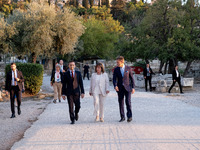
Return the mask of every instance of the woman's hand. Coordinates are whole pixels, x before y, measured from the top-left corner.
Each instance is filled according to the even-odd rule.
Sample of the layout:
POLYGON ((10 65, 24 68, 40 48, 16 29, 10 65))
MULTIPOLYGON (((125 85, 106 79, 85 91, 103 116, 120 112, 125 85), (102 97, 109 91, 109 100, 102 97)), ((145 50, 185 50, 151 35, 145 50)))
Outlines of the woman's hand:
POLYGON ((106 95, 107 94, 111 91, 106 91, 106 95))
POLYGON ((52 82, 50 82, 50 85, 53 86, 52 82))
POLYGON ((92 93, 89 93, 90 96, 92 96, 92 93))

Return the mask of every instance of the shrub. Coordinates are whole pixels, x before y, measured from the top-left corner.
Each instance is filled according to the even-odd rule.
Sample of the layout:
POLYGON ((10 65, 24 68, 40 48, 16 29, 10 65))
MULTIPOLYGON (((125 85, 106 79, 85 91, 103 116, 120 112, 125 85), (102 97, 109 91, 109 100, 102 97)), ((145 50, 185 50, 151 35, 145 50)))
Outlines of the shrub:
POLYGON ((142 67, 144 69, 146 67, 146 63, 143 61, 138 61, 140 62, 135 62, 133 66, 136 67, 142 67))
MULTIPOLYGON (((22 71, 25 80, 24 84, 26 89, 26 92, 29 92, 31 94, 37 94, 40 90, 41 84, 42 86, 43 78, 43 66, 39 64, 25 63, 16 63, 18 71, 22 71)), ((10 64, 6 66, 5 71, 6 76, 8 72, 11 71, 10 64)))

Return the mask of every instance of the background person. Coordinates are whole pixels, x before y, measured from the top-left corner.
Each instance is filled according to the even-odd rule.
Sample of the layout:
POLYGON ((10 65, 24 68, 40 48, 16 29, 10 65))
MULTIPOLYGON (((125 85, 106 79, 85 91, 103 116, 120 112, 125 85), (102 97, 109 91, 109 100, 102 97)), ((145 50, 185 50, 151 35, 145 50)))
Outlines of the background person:
POLYGON ((109 93, 109 79, 107 73, 104 72, 104 67, 102 63, 100 63, 95 66, 95 73, 93 73, 91 78, 90 89, 89 93, 94 99, 94 113, 96 116, 96 117, 95 121, 99 121, 99 115, 100 117, 100 121, 103 122, 104 122, 104 102, 108 93, 109 93))
POLYGON ((58 63, 56 66, 56 70, 52 71, 51 80, 51 86, 53 86, 54 92, 54 99, 53 101, 55 104, 58 98, 59 102, 61 102, 62 84, 63 72, 62 74, 60 66, 58 63))
POLYGON ((172 74, 172 76, 173 82, 168 92, 169 93, 170 93, 172 88, 173 88, 176 83, 176 81, 179 85, 181 95, 182 94, 183 94, 181 82, 181 78, 180 73, 178 70, 178 65, 176 65, 174 70, 172 74))
POLYGON ((6 83, 5 88, 7 96, 9 91, 10 93, 11 110, 12 113, 11 118, 15 118, 15 104, 14 106, 15 98, 15 94, 17 98, 17 103, 18 115, 22 114, 21 113, 21 108, 20 110, 21 102, 21 96, 23 87, 22 83, 24 82, 24 78, 22 72, 18 70, 17 71, 16 65, 15 63, 11 63, 11 71, 9 72, 8 73, 6 77, 6 83))
POLYGON ((62 89, 63 99, 65 100, 67 95, 67 97, 69 108, 69 112, 70 116, 71 124, 75 124, 75 119, 77 122, 79 117, 78 114, 81 107, 80 102, 80 97, 83 98, 84 98, 84 89, 82 77, 80 72, 75 70, 75 62, 73 61, 72 60, 69 64, 69 70, 66 72, 65 73, 63 77, 63 85, 62 89), (75 106, 75 112, 74 109, 74 104, 75 106))
POLYGON ((156 74, 154 73, 153 72, 149 64, 146 64, 146 68, 143 70, 143 74, 145 81, 145 90, 148 91, 147 86, 147 82, 149 81, 150 92, 151 90, 152 92, 152 86, 151 82, 152 78, 152 74, 156 74))
POLYGON ((84 75, 83 79, 85 79, 86 74, 89 81, 89 68, 90 68, 87 62, 85 66, 84 64, 83 70, 84 68, 84 75))

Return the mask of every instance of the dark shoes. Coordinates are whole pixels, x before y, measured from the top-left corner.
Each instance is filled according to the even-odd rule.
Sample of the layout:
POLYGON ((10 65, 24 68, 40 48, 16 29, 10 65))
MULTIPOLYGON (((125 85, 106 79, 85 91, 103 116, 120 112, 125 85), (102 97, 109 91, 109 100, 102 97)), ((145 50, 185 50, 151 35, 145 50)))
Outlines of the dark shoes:
POLYGON ((170 93, 170 91, 167 92, 170 93))
POLYGON ((72 121, 71 124, 75 124, 75 121, 72 121))
POLYGON ((21 111, 22 110, 18 109, 18 115, 21 115, 21 111))
POLYGON ((128 118, 127 122, 131 122, 132 120, 132 118, 128 118))
POLYGON ((183 94, 185 93, 181 92, 179 93, 183 94))
POLYGON ((53 100, 53 103, 56 103, 56 100, 53 100))
POLYGON ((60 104, 61 100, 59 100, 59 102, 60 104))
POLYGON ((12 114, 10 118, 15 118, 15 114, 12 114))
POLYGON ((122 119, 118 121, 121 122, 125 121, 125 118, 120 118, 122 119))
POLYGON ((77 122, 79 118, 78 114, 75 114, 75 119, 77 122))

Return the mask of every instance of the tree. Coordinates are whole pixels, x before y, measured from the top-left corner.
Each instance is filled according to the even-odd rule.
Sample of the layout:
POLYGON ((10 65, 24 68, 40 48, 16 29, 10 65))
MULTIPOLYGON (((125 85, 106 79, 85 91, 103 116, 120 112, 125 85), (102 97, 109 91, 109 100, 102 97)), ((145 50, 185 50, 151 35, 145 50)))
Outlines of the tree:
POLYGON ((94 4, 94 0, 89 0, 90 6, 90 8, 92 8, 94 4))
POLYGON ((88 4, 88 0, 82 0, 82 4, 84 8, 85 7, 87 10, 89 8, 88 4))
POLYGON ((16 31, 17 31, 12 38, 12 42, 13 48, 14 53, 22 54, 23 53, 32 55, 33 60, 34 64, 38 55, 43 55, 48 57, 57 55, 58 53, 63 55, 68 53, 73 52, 76 43, 84 31, 84 27, 78 17, 76 17, 69 9, 64 9, 64 11, 56 10, 52 7, 48 5, 35 3, 30 3, 27 7, 26 11, 17 10, 13 11, 13 15, 8 18, 8 23, 11 25, 15 25, 16 31))

